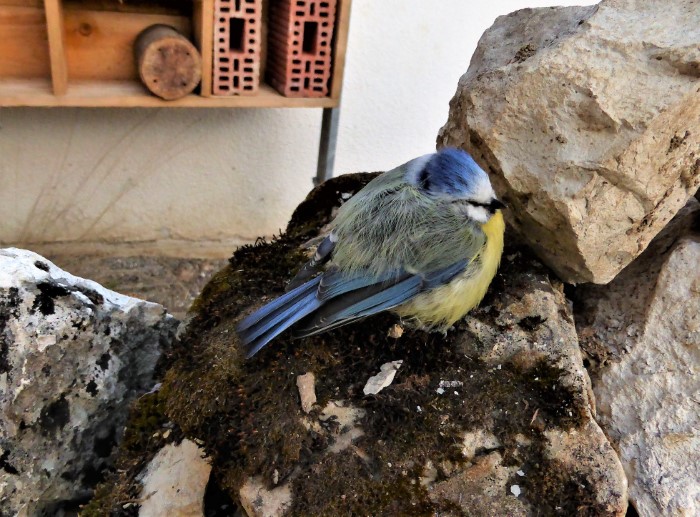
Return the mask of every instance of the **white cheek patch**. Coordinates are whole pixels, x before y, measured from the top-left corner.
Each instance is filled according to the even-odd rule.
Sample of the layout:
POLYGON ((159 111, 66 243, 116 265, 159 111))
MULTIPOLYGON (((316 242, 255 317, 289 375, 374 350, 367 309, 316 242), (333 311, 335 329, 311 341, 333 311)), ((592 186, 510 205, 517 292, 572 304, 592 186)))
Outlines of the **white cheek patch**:
POLYGON ((486 223, 489 219, 491 215, 486 208, 472 205, 468 203, 464 205, 464 209, 467 216, 476 221, 480 223, 486 223))

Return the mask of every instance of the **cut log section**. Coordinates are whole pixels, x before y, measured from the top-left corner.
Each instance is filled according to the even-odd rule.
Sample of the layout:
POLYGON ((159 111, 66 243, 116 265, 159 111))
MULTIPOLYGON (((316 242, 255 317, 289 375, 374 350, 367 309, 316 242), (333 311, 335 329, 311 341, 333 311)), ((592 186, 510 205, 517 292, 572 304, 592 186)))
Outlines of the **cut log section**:
POLYGON ((174 100, 185 96, 193 91, 201 80, 202 70, 201 56, 193 44, 173 27, 167 25, 157 24, 146 28, 138 36, 134 45, 136 61, 140 78, 144 84, 153 94, 166 100, 174 100))

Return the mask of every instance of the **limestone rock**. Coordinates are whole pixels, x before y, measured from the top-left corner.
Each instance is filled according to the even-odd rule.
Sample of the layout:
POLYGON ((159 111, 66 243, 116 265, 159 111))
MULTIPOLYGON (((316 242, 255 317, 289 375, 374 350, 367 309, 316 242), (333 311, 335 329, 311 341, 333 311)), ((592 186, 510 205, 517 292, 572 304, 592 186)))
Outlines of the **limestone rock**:
POLYGON ((700 183, 700 61, 700 11, 697 0, 605 0, 596 6, 525 9, 500 18, 485 32, 451 103, 449 118, 438 138, 438 146, 452 145, 468 150, 490 173, 496 190, 512 208, 505 213, 510 225, 564 281, 606 283, 634 259, 697 190, 700 183))
POLYGON ((315 392, 315 376, 311 371, 303 375, 299 375, 296 380, 299 391, 301 405, 302 409, 305 413, 309 413, 315 405, 317 400, 315 392))
POLYGON ((150 462, 143 473, 142 478, 143 486, 140 501, 139 517, 204 517, 204 497, 211 471, 211 465, 204 455, 204 451, 193 442, 186 439, 177 445, 171 443, 162 448, 150 462))
POLYGON ((37 254, 22 249, 0 249, 0 444, 3 468, 0 474, 0 514, 55 515, 63 504, 83 499, 91 493, 98 472, 108 463, 112 448, 121 435, 129 402, 152 386, 154 366, 162 351, 171 341, 177 323, 161 306, 112 292, 91 281, 72 276, 37 254))
POLYGON ((700 398, 700 235, 700 203, 692 199, 688 205, 654 241, 646 252, 607 286, 587 287, 581 295, 581 323, 578 331, 584 334, 594 350, 603 350, 607 344, 607 367, 602 368, 595 387, 600 423, 617 448, 630 484, 630 498, 640 516, 673 515, 700 515, 700 469, 700 414, 697 409, 700 398))
POLYGON ((289 486, 285 485, 269 489, 264 484, 260 478, 251 478, 242 486, 239 494, 241 505, 249 517, 274 517, 283 515, 290 505, 291 499, 291 494, 289 486))
POLYGON ((691 198, 687 204, 655 238, 646 250, 611 282, 607 285, 601 286, 591 284, 579 286, 575 289, 576 323, 580 343, 589 360, 594 371, 621 360, 640 343, 640 337, 647 320, 649 307, 652 302, 659 273, 679 240, 700 232, 700 202, 691 198))
POLYGON ((306 260, 308 251, 302 247, 325 225, 342 192, 356 191, 367 179, 339 177, 323 184, 298 209, 286 233, 274 241, 237 250, 226 269, 214 277, 182 339, 181 355, 166 376, 163 389, 169 394, 168 415, 187 435, 203 438, 223 489, 255 515, 457 515, 492 515, 577 514, 582 507, 592 515, 624 516, 627 506, 626 480, 617 456, 594 419, 590 381, 584 368, 571 313, 561 284, 551 281, 545 268, 523 249, 508 248, 501 269, 481 307, 446 335, 406 327, 400 340, 388 335, 398 318, 386 313, 316 336, 294 341, 285 333, 249 361, 236 346, 235 325, 251 307, 282 292, 286 281, 306 260), (362 393, 366 380, 388 362, 403 361, 394 382, 373 396, 362 393), (314 371, 318 410, 305 413, 299 403, 298 374, 314 371))
POLYGON ((401 366, 402 360, 386 362, 385 364, 381 365, 379 373, 370 377, 367 381, 363 389, 364 395, 377 394, 392 383, 396 374, 401 366))

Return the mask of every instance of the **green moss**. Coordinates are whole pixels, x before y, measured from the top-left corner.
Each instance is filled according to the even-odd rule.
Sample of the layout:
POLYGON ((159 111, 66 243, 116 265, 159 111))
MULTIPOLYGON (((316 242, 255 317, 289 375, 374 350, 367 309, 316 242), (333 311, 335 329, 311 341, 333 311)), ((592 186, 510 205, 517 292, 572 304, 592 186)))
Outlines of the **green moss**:
MULTIPOLYGON (((120 445, 115 468, 107 474, 105 481, 98 486, 91 502, 80 510, 81 517, 128 516, 138 514, 138 505, 133 505, 125 509, 124 504, 137 502, 140 495, 141 485, 136 481, 136 477, 166 442, 163 436, 164 426, 168 421, 165 411, 165 405, 168 395, 167 389, 162 390, 140 397, 131 408, 124 436, 120 445)), ((180 441, 183 435, 176 427, 170 430, 168 441, 180 441)))
POLYGON ((211 278, 197 298, 194 301, 189 311, 190 313, 197 314, 204 310, 206 303, 216 299, 223 293, 227 292, 231 287, 231 276, 233 275, 230 266, 226 266, 211 278))
POLYGON ((317 234, 319 229, 332 221, 334 209, 341 205, 343 199, 355 194, 380 173, 356 173, 339 176, 323 183, 309 193, 307 197, 297 208, 294 212, 287 227, 285 234, 293 238, 309 238, 317 234))

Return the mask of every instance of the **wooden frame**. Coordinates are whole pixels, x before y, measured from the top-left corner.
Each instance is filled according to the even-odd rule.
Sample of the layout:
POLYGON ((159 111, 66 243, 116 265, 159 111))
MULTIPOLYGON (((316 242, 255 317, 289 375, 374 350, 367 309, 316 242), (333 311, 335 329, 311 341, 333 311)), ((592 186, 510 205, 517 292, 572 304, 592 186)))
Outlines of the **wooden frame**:
MULTIPOLYGON (((263 82, 256 96, 211 97, 211 84, 213 33, 213 0, 193 0, 193 14, 191 19, 162 13, 116 13, 81 8, 79 3, 60 0, 23 0, 0 0, 0 54, 5 54, 3 28, 14 37, 23 37, 28 48, 28 55, 43 57, 48 52, 39 45, 48 43, 49 76, 40 76, 41 66, 35 63, 30 71, 21 69, 22 63, 15 63, 15 69, 0 69, 0 106, 69 107, 222 107, 266 108, 299 107, 334 108, 339 106, 341 94, 347 41, 351 0, 339 0, 333 51, 334 61, 329 96, 322 98, 285 98, 263 82), (151 95, 135 77, 130 77, 129 62, 111 63, 109 59, 110 46, 122 48, 130 42, 136 28, 153 23, 170 23, 193 35, 195 43, 202 54, 203 76, 200 92, 174 101, 165 101, 151 95), (73 44, 76 38, 97 37, 102 38, 99 51, 88 56, 80 53, 80 48, 73 44), (26 27, 37 27, 36 20, 40 20, 40 10, 45 17, 45 34, 42 38, 22 30, 26 27), (105 38, 111 38, 110 45, 105 44, 105 38), (26 25, 12 28, 13 23, 26 25)), ((14 46, 23 43, 14 41, 14 46)))

